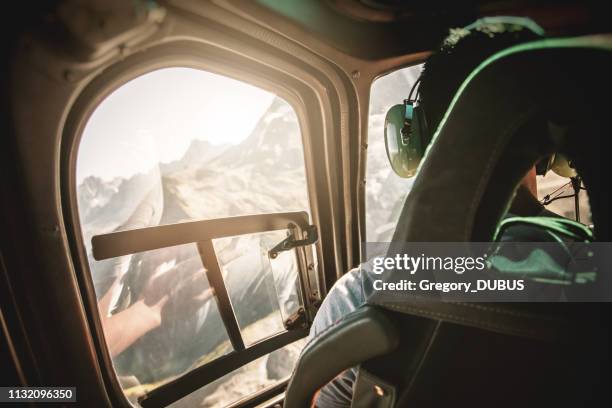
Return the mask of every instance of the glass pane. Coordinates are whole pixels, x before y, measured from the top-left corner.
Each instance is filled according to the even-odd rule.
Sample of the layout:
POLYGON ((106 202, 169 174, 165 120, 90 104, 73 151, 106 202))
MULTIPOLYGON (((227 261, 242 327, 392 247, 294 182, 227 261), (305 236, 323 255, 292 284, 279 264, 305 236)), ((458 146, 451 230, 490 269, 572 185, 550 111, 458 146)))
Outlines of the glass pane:
POLYGON ((405 179, 398 176, 393 172, 386 154, 384 138, 384 121, 387 110, 396 104, 400 104, 408 95, 412 86, 420 74, 422 65, 418 65, 395 71, 374 81, 371 88, 368 129, 368 139, 366 181, 366 239, 370 242, 381 242, 390 241, 396 225, 405 199, 412 185, 413 178, 405 179))
POLYGON ((299 275, 297 255, 295 250, 279 252, 275 259, 269 259, 274 279, 275 287, 281 315, 284 321, 296 314, 303 305, 303 302, 300 296, 301 291, 299 287, 299 275))
POLYGON ((130 255, 98 262, 91 260, 91 266, 105 338, 120 382, 129 398, 133 401, 145 392, 202 364, 229 352, 232 348, 203 268, 200 256, 195 244, 189 244, 130 255))
MULTIPOLYGON (((228 352, 231 348, 215 302, 211 299, 206 278, 195 245, 187 245, 97 262, 92 258, 91 237, 100 234, 187 221, 251 214, 309 210, 301 135, 297 116, 289 104, 272 93, 233 79, 196 69, 176 67, 156 70, 131 80, 108 95, 92 113, 82 133, 77 159, 77 199, 81 230, 104 325, 105 335, 119 379, 130 399, 201 364, 228 352), (169 300, 162 304, 143 302, 142 295, 150 289, 150 284, 156 287, 156 299, 181 298, 179 307, 169 300), (188 292, 203 289, 197 294, 188 292)), ((247 343, 266 337, 283 330, 283 320, 299 308, 295 255, 287 253, 272 262, 263 255, 252 258, 248 251, 263 248, 263 238, 243 237, 228 240, 232 247, 221 251, 230 291, 247 343)))
POLYGON ((281 253, 274 261, 269 258, 268 251, 287 237, 288 230, 284 230, 231 237, 213 240, 215 250, 245 344, 249 345, 284 330, 283 321, 301 306, 298 294, 298 269, 294 250, 281 253))
POLYGON ((156 195, 156 217, 151 221, 155 225, 250 214, 309 210, 301 133, 296 113, 286 101, 269 92, 236 80, 197 69, 176 67, 157 70, 141 76, 127 83, 108 96, 93 112, 84 130, 77 159, 77 177, 80 215, 85 225, 86 243, 92 233, 110 232, 123 225, 136 206, 150 194, 156 195))
POLYGON ((194 407, 221 408, 237 402, 257 392, 261 391, 289 378, 301 351, 306 343, 306 339, 302 339, 254 361, 228 374, 170 405, 171 408, 189 408, 194 407))

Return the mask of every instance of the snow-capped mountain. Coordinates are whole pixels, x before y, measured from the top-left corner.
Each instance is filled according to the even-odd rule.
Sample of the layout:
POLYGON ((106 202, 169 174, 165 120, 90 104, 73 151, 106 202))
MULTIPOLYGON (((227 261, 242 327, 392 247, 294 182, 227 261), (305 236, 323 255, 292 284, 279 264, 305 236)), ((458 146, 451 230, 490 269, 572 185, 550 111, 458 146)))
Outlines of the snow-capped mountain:
POLYGON ((224 152, 230 145, 228 144, 213 144, 205 140, 193 139, 185 153, 180 159, 172 162, 164 163, 160 163, 160 171, 162 175, 172 174, 173 173, 182 170, 191 166, 200 166, 204 165, 224 152))
POLYGON ((109 181, 105 181, 95 176, 89 176, 84 179, 78 188, 78 196, 79 210, 82 218, 86 219, 92 209, 101 208, 105 206, 108 202, 118 191, 119 186, 123 180, 119 177, 109 181))

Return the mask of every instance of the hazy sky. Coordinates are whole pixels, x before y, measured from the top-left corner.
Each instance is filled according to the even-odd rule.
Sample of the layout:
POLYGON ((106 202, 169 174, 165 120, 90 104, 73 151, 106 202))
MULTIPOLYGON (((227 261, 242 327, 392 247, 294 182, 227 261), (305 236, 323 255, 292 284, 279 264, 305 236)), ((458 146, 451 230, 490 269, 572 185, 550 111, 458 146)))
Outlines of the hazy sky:
POLYGON ((205 140, 215 144, 228 143, 237 144, 249 135, 259 119, 269 106, 276 95, 239 81, 204 71, 188 68, 168 68, 155 71, 134 79, 112 93, 96 108, 86 126, 81 140, 77 161, 77 183, 92 174, 105 179, 111 179, 118 176, 128 177, 138 172, 145 172, 159 162, 169 162, 181 157, 193 139, 205 140))

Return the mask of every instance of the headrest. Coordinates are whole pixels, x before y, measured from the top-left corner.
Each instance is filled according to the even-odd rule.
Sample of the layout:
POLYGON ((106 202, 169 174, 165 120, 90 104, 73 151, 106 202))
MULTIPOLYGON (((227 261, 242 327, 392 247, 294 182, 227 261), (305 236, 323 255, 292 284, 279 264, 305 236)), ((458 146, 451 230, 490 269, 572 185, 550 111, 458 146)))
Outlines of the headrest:
POLYGON ((546 39, 515 46, 496 54, 485 61, 468 77, 459 90, 434 136, 419 167, 414 184, 405 202, 393 240, 426 242, 441 241, 490 241, 497 225, 509 206, 517 185, 528 170, 542 157, 553 152, 560 152, 572 160, 588 188, 598 240, 610 240, 609 200, 605 182, 610 171, 603 168, 603 140, 608 124, 607 100, 612 93, 612 35, 602 35, 563 39, 546 39), (565 132, 532 132, 534 121, 561 127, 565 132))

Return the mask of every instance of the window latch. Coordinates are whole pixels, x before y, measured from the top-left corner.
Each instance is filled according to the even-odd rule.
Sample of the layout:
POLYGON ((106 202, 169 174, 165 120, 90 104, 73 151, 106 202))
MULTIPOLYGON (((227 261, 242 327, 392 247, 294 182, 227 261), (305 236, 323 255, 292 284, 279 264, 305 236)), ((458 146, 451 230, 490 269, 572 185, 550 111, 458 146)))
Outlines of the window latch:
MULTIPOLYGON (((290 250, 294 248, 313 244, 318 241, 318 231, 315 225, 308 225, 304 230, 305 235, 306 235, 304 239, 295 239, 293 232, 289 236, 269 250, 268 254, 271 259, 275 259, 278 255, 281 252, 290 250)), ((289 228, 293 230, 295 228, 289 228)))
POLYGON ((304 308, 300 307, 297 311, 290 316, 283 322, 285 329, 289 331, 292 330, 303 327, 306 327, 306 317, 304 308))

